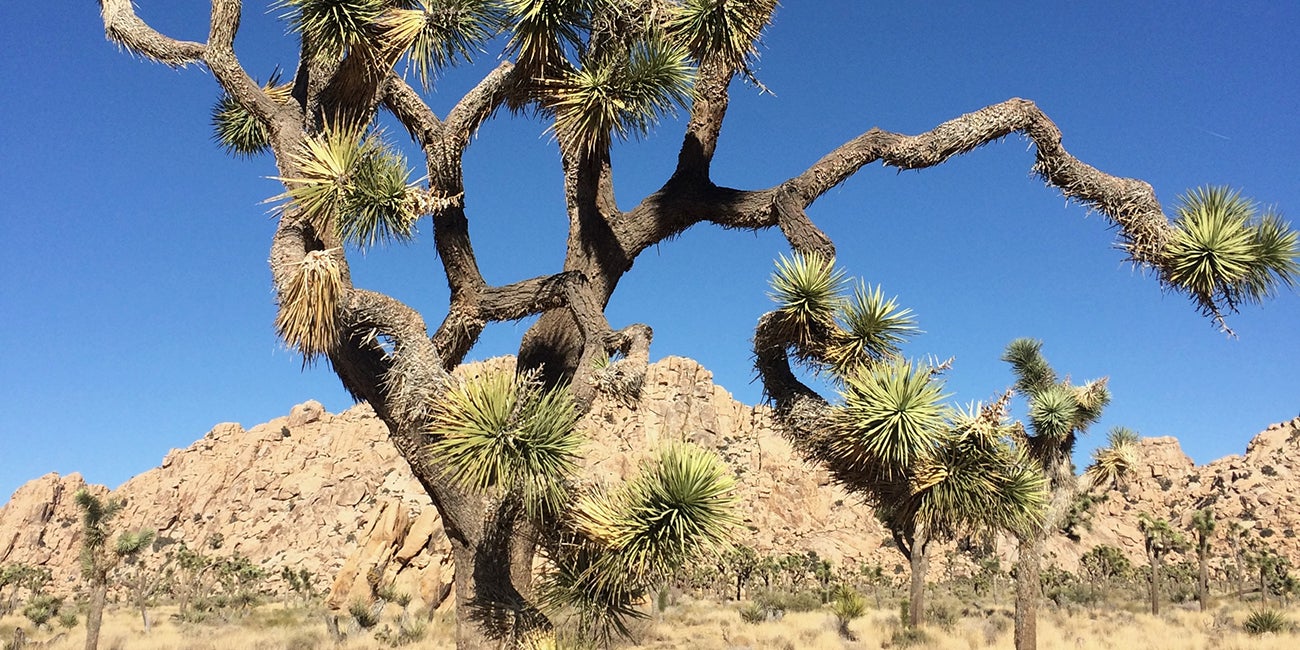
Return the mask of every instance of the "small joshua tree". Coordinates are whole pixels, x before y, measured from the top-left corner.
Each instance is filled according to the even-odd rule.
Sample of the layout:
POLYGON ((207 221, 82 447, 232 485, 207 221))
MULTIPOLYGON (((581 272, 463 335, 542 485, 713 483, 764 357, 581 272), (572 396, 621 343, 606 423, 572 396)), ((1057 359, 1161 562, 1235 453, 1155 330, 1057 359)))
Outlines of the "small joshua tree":
POLYGON ((1198 564, 1197 598, 1202 612, 1208 608, 1209 598, 1208 562, 1213 534, 1216 527, 1215 517, 1213 509, 1208 507, 1199 510, 1194 514, 1191 521, 1196 537, 1196 545, 1198 564))
POLYGON ((82 532, 81 555, 82 573, 90 588, 90 600, 87 618, 86 650, 97 650, 110 573, 123 558, 133 556, 149 545, 154 537, 153 531, 122 532, 112 544, 109 523, 123 508, 124 502, 117 499, 103 500, 83 488, 76 493, 75 502, 82 511, 82 532))
POLYGON ((1150 609, 1153 615, 1159 615, 1161 584, 1163 576, 1163 560, 1170 552, 1182 550, 1186 547, 1186 540, 1180 532, 1169 524, 1167 520, 1153 518, 1143 512, 1139 517, 1139 527, 1144 535, 1144 545, 1149 562, 1150 609))

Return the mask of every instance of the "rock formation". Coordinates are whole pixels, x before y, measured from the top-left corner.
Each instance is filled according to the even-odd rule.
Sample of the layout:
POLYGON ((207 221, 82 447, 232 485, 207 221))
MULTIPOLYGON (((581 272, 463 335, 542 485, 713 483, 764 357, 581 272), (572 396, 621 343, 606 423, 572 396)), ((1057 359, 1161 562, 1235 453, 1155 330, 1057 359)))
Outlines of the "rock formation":
MULTIPOLYGON (((163 543, 182 540, 194 548, 220 538, 220 553, 240 553, 276 574, 281 566, 313 572, 320 585, 330 585, 329 604, 341 608, 384 587, 410 595, 416 604, 441 604, 449 593, 452 569, 438 514, 387 438, 385 427, 364 404, 335 415, 310 402, 294 407, 290 414, 247 430, 233 423, 219 424, 189 448, 168 453, 161 466, 137 476, 111 493, 127 502, 117 526, 155 529, 163 543)), ((689 359, 670 357, 650 366, 641 399, 634 404, 599 402, 579 426, 589 435, 587 476, 614 484, 634 472, 642 456, 667 442, 685 439, 717 450, 736 472, 745 520, 741 541, 763 553, 814 551, 836 563, 866 561, 900 572, 904 564, 869 509, 835 485, 824 471, 803 462, 774 430, 767 408, 742 405, 713 383, 711 373, 689 359)), ((1260 433, 1243 456, 1231 456, 1197 468, 1169 437, 1141 441, 1139 469, 1121 488, 1103 492, 1077 542, 1060 536, 1048 550, 1064 568, 1073 569, 1079 556, 1099 543, 1121 547, 1137 564, 1145 563, 1137 520, 1139 511, 1165 518, 1186 529, 1194 509, 1213 504, 1222 520, 1238 520, 1300 565, 1300 544, 1294 534, 1300 523, 1296 477, 1300 470, 1300 418, 1260 433)), ((0 511, 0 564, 19 562, 49 567, 64 590, 78 580, 78 513, 71 495, 86 485, 81 476, 47 474, 21 487, 0 511)), ((1228 526, 1219 526, 1219 549, 1228 526)))

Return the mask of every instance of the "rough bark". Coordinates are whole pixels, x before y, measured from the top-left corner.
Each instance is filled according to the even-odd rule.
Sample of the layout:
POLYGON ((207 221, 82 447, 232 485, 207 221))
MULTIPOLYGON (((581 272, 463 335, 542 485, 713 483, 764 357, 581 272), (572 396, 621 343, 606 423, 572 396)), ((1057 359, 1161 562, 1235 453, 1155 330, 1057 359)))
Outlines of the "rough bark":
POLYGON ((1020 540, 1019 555, 1016 565, 1016 596, 1014 622, 1014 641, 1016 650, 1032 650, 1036 648, 1037 614, 1042 599, 1041 578, 1041 564, 1047 538, 1051 533, 1059 528, 1061 519, 1076 494, 1077 482, 1072 472, 1070 457, 1075 441, 1075 435, 1070 433, 1065 441, 1058 443, 1048 442, 1053 448, 1041 448, 1038 458, 1048 479, 1051 495, 1043 525, 1027 537, 1020 540))
POLYGON ((1160 599, 1162 572, 1162 553, 1149 553, 1149 561, 1151 574, 1149 582, 1149 592, 1150 610, 1152 615, 1158 616, 1160 608, 1160 599))
POLYGON ((1200 611, 1206 611, 1209 606, 1209 596, 1208 563, 1209 549, 1205 539, 1203 537, 1198 544, 1198 572, 1197 595, 1200 611))
POLYGON ((102 623, 103 612, 105 607, 107 586, 106 580, 92 581, 91 592, 88 607, 86 622, 86 637, 84 646, 85 650, 97 650, 102 623))
POLYGON ((928 550, 929 542, 922 537, 918 537, 912 546, 909 561, 911 575, 909 588, 908 627, 912 629, 919 629, 924 622, 926 577, 929 560, 928 550))
POLYGON ((1027 540, 1021 540, 1019 547, 1019 558, 1016 564, 1016 596, 1014 616, 1014 642, 1016 650, 1034 650, 1037 646, 1037 615, 1042 595, 1040 578, 1041 560, 1044 545, 1043 537, 1037 535, 1027 540))

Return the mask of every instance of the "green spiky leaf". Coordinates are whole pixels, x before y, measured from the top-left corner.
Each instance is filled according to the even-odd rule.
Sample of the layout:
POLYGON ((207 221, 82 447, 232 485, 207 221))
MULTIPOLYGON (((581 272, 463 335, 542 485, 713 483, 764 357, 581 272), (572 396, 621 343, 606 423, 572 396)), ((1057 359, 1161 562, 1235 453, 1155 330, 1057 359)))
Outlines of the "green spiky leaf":
POLYGON ((516 65, 535 78, 549 78, 552 72, 565 67, 566 50, 576 50, 582 47, 583 35, 589 28, 590 9, 592 0, 506 0, 505 4, 511 25, 511 35, 507 45, 507 51, 517 56, 516 65))
POLYGON ((842 395, 844 404, 835 413, 834 435, 829 451, 844 462, 870 469, 885 477, 901 475, 917 459, 926 456, 945 436, 944 418, 947 411, 941 402, 946 398, 942 382, 934 377, 929 368, 906 361, 896 361, 869 368, 860 368, 858 372, 846 378, 842 395))
POLYGON ((827 350, 828 360, 840 375, 848 374, 855 365, 893 358, 898 354, 901 345, 909 338, 919 333, 915 319, 910 309, 898 307, 896 298, 885 299, 881 286, 872 287, 860 283, 855 286, 851 300, 845 304, 840 314, 845 331, 827 350))
POLYGON ((685 46, 696 60, 702 62, 711 60, 734 70, 743 69, 750 58, 756 54, 758 40, 776 5, 776 0, 687 0, 674 8, 665 26, 665 30, 685 46))
POLYGON ((1293 287, 1300 268, 1297 263, 1297 233, 1273 213, 1259 219, 1257 204, 1229 187, 1204 187, 1179 197, 1173 235, 1166 248, 1165 278, 1172 285, 1190 294, 1206 313, 1218 315, 1220 305, 1234 311, 1240 303, 1257 303, 1273 295, 1280 286, 1293 287))
MULTIPOLYGON (((223 93, 211 110, 211 123, 214 130, 213 137, 225 152, 236 157, 251 157, 268 151, 270 146, 270 134, 266 125, 227 94, 223 93)), ((278 73, 264 86, 264 91, 276 104, 284 104, 291 99, 292 84, 277 85, 278 73)))
POLYGON ((366 41, 373 35, 376 22, 388 7, 386 0, 281 0, 274 6, 285 9, 292 30, 297 33, 310 51, 339 58, 350 48, 366 41))
POLYGON ((577 527, 585 536, 614 551, 620 572, 640 577, 663 576, 687 560, 724 550, 738 521, 733 480, 728 469, 713 453, 691 444, 681 443, 664 448, 651 462, 643 464, 640 474, 621 490, 611 494, 596 494, 580 500, 574 514, 577 527))
POLYGON ((539 515, 560 510, 567 497, 565 482, 576 474, 579 451, 584 439, 576 429, 577 413, 572 396, 566 388, 542 389, 534 376, 498 370, 461 382, 447 391, 445 398, 436 408, 429 432, 434 438, 430 452, 445 462, 449 477, 465 488, 481 492, 491 490, 519 493, 531 514, 539 515))
POLYGON ((381 42, 384 50, 405 52, 409 63, 420 79, 423 86, 428 90, 439 71, 462 62, 471 62, 475 52, 482 51, 483 46, 506 26, 506 11, 499 3, 492 0, 416 0, 411 8, 394 9, 384 13, 378 20, 381 42))
POLYGON ((626 60, 613 57, 585 62, 581 68, 571 71, 547 86, 552 96, 548 107, 555 112, 555 131, 565 149, 590 154, 608 147, 614 138, 623 139, 644 136, 662 118, 689 102, 693 72, 687 63, 685 51, 657 39, 633 45, 626 60))

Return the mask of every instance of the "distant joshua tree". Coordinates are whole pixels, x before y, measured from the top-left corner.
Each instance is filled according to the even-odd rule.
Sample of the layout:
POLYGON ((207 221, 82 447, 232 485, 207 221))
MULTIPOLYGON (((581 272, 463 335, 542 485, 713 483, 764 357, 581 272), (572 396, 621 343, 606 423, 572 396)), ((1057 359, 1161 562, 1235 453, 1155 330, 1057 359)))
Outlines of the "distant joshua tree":
POLYGON ((1212 508, 1206 507, 1195 512, 1191 521, 1193 530, 1196 536, 1196 545, 1198 564, 1197 598, 1202 612, 1208 608, 1209 595, 1208 562, 1213 534, 1216 527, 1215 516, 1212 508))
POLYGON ((1139 527, 1144 535, 1144 545, 1149 562, 1150 609, 1153 615, 1159 615, 1161 586, 1163 575, 1163 560, 1169 553, 1187 548, 1186 538, 1165 519, 1156 519, 1142 512, 1139 516, 1139 527))
POLYGON ((103 500, 83 488, 76 493, 75 502, 82 511, 82 530, 81 557, 82 573, 90 588, 90 595, 85 650, 97 650, 110 573, 123 558, 133 556, 152 543, 154 532, 150 530, 122 532, 112 544, 109 523, 122 509, 124 502, 117 499, 103 500))

